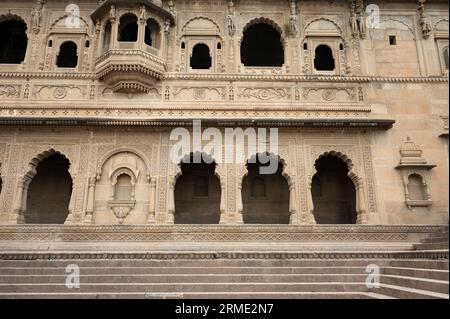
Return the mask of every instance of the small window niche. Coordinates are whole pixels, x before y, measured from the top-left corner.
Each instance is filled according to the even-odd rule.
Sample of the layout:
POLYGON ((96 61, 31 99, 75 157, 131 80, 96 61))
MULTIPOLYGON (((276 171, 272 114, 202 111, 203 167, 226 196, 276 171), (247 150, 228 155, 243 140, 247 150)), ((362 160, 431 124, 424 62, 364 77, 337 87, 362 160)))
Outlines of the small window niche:
POLYGON ((123 224, 125 220, 131 212, 135 207, 136 203, 135 197, 136 175, 131 169, 127 168, 120 168, 114 172, 111 176, 111 198, 108 204, 110 208, 118 220, 119 224, 123 224))
POLYGON ((433 203, 431 198, 429 185, 428 182, 428 177, 430 170, 436 167, 436 165, 429 164, 422 156, 423 152, 420 146, 414 143, 410 137, 408 137, 406 142, 401 146, 400 151, 401 158, 400 163, 396 168, 401 172, 404 188, 406 206, 412 211, 416 210, 418 208, 430 208, 433 203))
POLYGON ((392 35, 390 35, 389 38, 389 43, 392 47, 393 46, 397 45, 397 40, 396 36, 392 35))

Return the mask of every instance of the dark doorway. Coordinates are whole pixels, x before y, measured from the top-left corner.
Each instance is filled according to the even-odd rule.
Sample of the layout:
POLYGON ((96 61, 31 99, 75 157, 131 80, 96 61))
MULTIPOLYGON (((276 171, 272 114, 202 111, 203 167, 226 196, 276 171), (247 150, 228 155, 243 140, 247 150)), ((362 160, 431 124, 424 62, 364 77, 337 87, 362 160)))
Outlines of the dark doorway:
POLYGON ((161 30, 158 23, 154 20, 152 19, 148 19, 146 24, 145 33, 145 43, 149 46, 159 49, 160 47, 160 36, 161 30))
POLYGON ((190 65, 192 69, 201 69, 199 70, 206 69, 210 69, 212 65, 212 60, 209 47, 205 44, 198 44, 194 46, 190 62, 190 65))
POLYGON ((181 163, 182 174, 177 181, 175 189, 175 224, 220 224, 220 210, 221 190, 219 178, 215 175, 216 163, 208 164, 203 161, 198 164, 193 163, 192 157, 189 163, 181 163))
POLYGON ((315 53, 314 66, 317 71, 334 71, 335 69, 335 61, 333 57, 333 53, 331 48, 329 46, 325 45, 320 45, 316 48, 315 53))
POLYGON ((29 186, 27 202, 27 209, 25 213, 25 223, 30 224, 63 224, 67 218, 70 199, 72 191, 72 180, 68 171, 70 164, 68 159, 61 155, 55 154, 43 160, 37 167, 37 173, 31 182, 29 186))
POLYGON ((312 194, 314 205, 314 216, 318 224, 356 224, 356 193, 354 184, 348 176, 349 171, 346 163, 337 157, 329 156, 325 156, 316 161, 316 166, 317 174, 313 177, 312 186, 312 194))
POLYGON ((111 39, 112 27, 111 22, 108 21, 105 27, 105 31, 103 41, 103 52, 107 52, 108 51, 110 47, 111 39))
POLYGON ((260 162, 259 156, 255 163, 247 163, 248 175, 244 178, 242 188, 243 212, 244 224, 290 224, 290 219, 289 204, 290 196, 288 182, 282 174, 283 168, 281 163, 279 163, 277 173, 269 175, 261 174, 260 167, 265 165, 260 162))
POLYGON ((77 45, 73 42, 69 41, 63 43, 60 48, 57 60, 57 66, 61 68, 76 68, 78 64, 77 45))
POLYGON ((256 67, 281 67, 284 63, 284 51, 280 33, 273 27, 267 24, 259 23, 248 27, 245 31, 241 46, 241 61, 245 66, 256 67))
POLYGON ((119 26, 118 31, 118 41, 121 42, 135 42, 137 41, 138 31, 138 24, 137 22, 138 20, 136 16, 132 14, 126 14, 121 17, 119 26))
POLYGON ((0 23, 0 64, 19 64, 24 61, 27 48, 28 39, 26 34, 27 26, 24 22, 17 20, 8 20, 0 23))

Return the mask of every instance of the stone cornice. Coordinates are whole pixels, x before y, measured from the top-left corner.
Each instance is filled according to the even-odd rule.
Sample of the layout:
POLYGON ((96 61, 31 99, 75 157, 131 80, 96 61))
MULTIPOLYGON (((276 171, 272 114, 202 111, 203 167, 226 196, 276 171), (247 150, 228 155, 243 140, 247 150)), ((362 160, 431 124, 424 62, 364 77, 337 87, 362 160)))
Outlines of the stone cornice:
POLYGON ((388 251, 366 252, 177 252, 167 253, 161 252, 149 253, 127 252, 120 253, 102 252, 75 252, 71 253, 53 252, 36 253, 32 252, 4 253, 0 253, 0 260, 71 260, 75 259, 90 260, 130 260, 134 259, 145 260, 206 260, 229 259, 266 259, 288 259, 292 260, 299 259, 365 259, 376 259, 380 260, 395 259, 406 259, 449 260, 449 250, 443 250, 441 251, 404 251, 392 252, 388 251))
POLYGON ((123 241, 141 242, 152 241, 162 241, 166 242, 183 241, 237 242, 292 241, 309 242, 342 241, 403 242, 409 242, 413 236, 423 237, 428 234, 449 229, 444 225, 310 225, 306 226, 280 225, 257 226, 249 225, 201 225, 197 226, 187 225, 129 225, 125 226, 89 225, 58 226, 53 225, 0 225, 0 248, 1 242, 22 241, 79 242, 96 241, 108 241, 112 242, 123 241))
MULTIPOLYGON (((390 129, 395 122, 394 120, 382 119, 282 119, 242 119, 236 118, 232 119, 224 118, 217 118, 215 119, 202 119, 203 125, 211 125, 221 127, 315 127, 319 128, 326 127, 351 128, 371 128, 390 129)), ((191 127, 194 119, 136 119, 92 118, 32 118, 10 117, 0 117, 0 125, 21 125, 44 126, 120 126, 149 127, 191 127)))
MULTIPOLYGON (((413 77, 394 77, 372 76, 336 76, 290 75, 266 75, 244 74, 203 74, 181 73, 165 73, 161 80, 181 80, 204 81, 269 81, 292 82, 330 82, 353 83, 369 83, 373 82, 380 83, 449 83, 449 76, 413 77)), ((95 73, 42 72, 0 72, 0 78, 15 78, 38 79, 42 78, 49 79, 69 79, 92 80, 96 80, 99 76, 95 73)))

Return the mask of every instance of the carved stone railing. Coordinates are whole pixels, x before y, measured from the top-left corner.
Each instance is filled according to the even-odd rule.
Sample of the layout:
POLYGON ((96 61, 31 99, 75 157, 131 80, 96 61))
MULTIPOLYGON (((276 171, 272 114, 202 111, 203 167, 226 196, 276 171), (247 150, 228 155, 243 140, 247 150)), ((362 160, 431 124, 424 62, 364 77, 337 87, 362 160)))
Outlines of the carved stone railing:
POLYGON ((110 86, 112 90, 116 92, 131 93, 139 92, 148 93, 156 81, 162 79, 165 71, 165 62, 157 56, 144 51, 131 49, 132 50, 110 50, 98 58, 96 62, 96 70, 97 78, 110 86))

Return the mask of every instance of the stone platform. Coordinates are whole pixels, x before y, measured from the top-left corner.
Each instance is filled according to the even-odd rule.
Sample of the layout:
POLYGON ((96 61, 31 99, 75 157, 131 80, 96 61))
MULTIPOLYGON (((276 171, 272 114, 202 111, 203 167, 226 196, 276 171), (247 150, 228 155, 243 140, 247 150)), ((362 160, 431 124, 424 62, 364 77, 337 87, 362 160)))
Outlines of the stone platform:
POLYGON ((102 226, 24 226, 0 226, 0 298, 175 298, 179 299, 206 298, 240 299, 245 298, 343 298, 348 299, 387 298, 448 298, 448 227, 439 225, 367 226, 360 225, 328 226, 102 226), (81 289, 68 289, 65 284, 67 265, 75 264, 80 267, 81 289), (367 288, 368 265, 376 265, 380 271, 380 288, 367 288))

